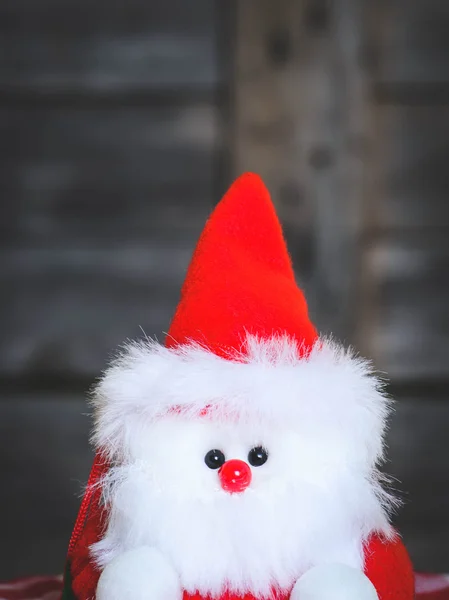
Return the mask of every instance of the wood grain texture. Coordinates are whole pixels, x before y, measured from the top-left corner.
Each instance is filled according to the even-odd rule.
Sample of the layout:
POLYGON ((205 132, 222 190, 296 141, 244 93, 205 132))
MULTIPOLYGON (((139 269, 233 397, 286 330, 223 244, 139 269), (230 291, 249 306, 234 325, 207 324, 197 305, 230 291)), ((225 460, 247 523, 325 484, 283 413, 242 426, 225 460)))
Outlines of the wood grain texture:
POLYGON ((381 367, 389 372, 395 385, 431 386, 448 380, 449 325, 445 308, 449 298, 447 286, 449 225, 447 167, 449 155, 447 102, 442 95, 439 99, 432 96, 432 90, 443 90, 447 84, 447 67, 448 53, 443 50, 447 40, 442 34, 448 16, 447 5, 442 2, 404 2, 400 1, 371 4, 371 14, 376 17, 371 25, 369 42, 377 51, 379 60, 372 70, 373 90, 371 107, 373 118, 371 189, 362 197, 365 218, 360 270, 357 345, 365 354, 372 355, 381 367), (380 98, 375 94, 378 82, 392 92, 387 98, 380 98))
MULTIPOLYGON (((388 19, 385 23, 386 28, 382 53, 382 59, 380 79, 385 84, 425 84, 440 83, 449 84, 449 40, 447 34, 449 26, 449 4, 444 0, 393 0, 388 2, 381 2, 378 10, 384 10, 388 19)), ((413 90, 414 86, 408 88, 413 90)))
POLYGON ((449 304, 449 236, 444 231, 438 236, 433 233, 427 235, 395 236, 382 240, 374 241, 368 250, 366 256, 374 293, 367 301, 366 311, 371 312, 368 303, 372 304, 373 319, 365 329, 365 349, 382 371, 386 371, 394 381, 417 381, 448 380, 449 328, 447 308, 449 304))
POLYGON ((1 243, 22 246, 75 243, 82 245, 88 243, 95 245, 129 237, 135 244, 155 235, 165 235, 168 226, 174 234, 197 227, 212 205, 213 176, 217 133, 216 123, 217 111, 211 104, 200 104, 194 106, 173 108, 80 111, 66 109, 0 110, 0 139, 2 202, 6 213, 0 224, 1 243))
POLYGON ((235 139, 234 171, 254 170, 262 174, 270 189, 282 221, 300 282, 305 288, 310 301, 311 312, 320 329, 350 340, 354 324, 353 309, 355 273, 357 269, 357 240, 361 221, 359 197, 364 184, 364 166, 365 132, 367 128, 366 77, 360 62, 362 13, 360 3, 349 0, 340 0, 332 3, 285 0, 278 3, 242 0, 239 4, 236 52, 235 139))
POLYGON ((379 180, 377 184, 378 198, 369 208, 369 218, 366 229, 381 233, 388 229, 407 229, 414 230, 430 228, 435 229, 449 228, 449 180, 447 173, 449 158, 449 111, 446 107, 442 108, 428 107, 410 108, 400 107, 382 107, 378 110, 377 133, 379 141, 379 151, 377 173, 379 180))
POLYGON ((218 83, 215 37, 215 3, 207 0, 167 0, 163 2, 146 2, 142 0, 122 0, 112 3, 101 0, 93 2, 89 0, 4 0, 0 5, 0 102, 2 88, 19 90, 34 89, 49 93, 62 89, 84 90, 92 93, 105 91, 142 90, 184 89, 211 90, 218 83))
POLYGON ((63 571, 67 545, 92 458, 87 439, 90 426, 84 399, 71 391, 90 386, 120 344, 128 339, 163 333, 168 327, 194 244, 213 205, 217 155, 221 148, 217 127, 218 105, 217 88, 223 84, 222 62, 217 57, 217 2, 207 0, 121 1, 112 3, 101 0, 6 0, 0 4, 0 178, 2 213, 0 224, 0 323, 3 333, 0 343, 0 459, 3 485, 0 501, 1 556, 0 579, 63 571))
POLYGON ((214 169, 216 138, 216 109, 208 103, 185 107, 135 110, 89 111, 44 109, 0 111, 1 182, 3 187, 4 217, 0 225, 2 252, 0 270, 3 338, 0 343, 0 378, 42 378, 49 382, 54 377, 88 381, 99 373, 110 353, 127 338, 141 335, 140 326, 149 335, 161 335, 168 327, 195 241, 213 205, 214 169))
POLYGON ((82 398, 71 396, 40 397, 10 398, 2 394, 0 402, 0 465, 2 476, 0 523, 2 533, 0 543, 1 554, 0 579, 5 580, 16 577, 62 573, 69 538, 79 505, 82 489, 87 480, 92 457, 88 442, 88 437, 91 424, 86 414, 87 406, 82 398))
POLYGON ((179 292, 190 257, 196 234, 174 246, 158 243, 143 245, 81 249, 74 247, 59 250, 28 250, 7 253, 4 259, 7 263, 0 276, 3 335, 0 342, 0 376, 21 381, 31 378, 34 385, 43 379, 50 386, 52 379, 87 382, 98 376, 109 358, 126 339, 143 337, 143 333, 163 339, 163 332, 167 330, 179 296, 179 292))

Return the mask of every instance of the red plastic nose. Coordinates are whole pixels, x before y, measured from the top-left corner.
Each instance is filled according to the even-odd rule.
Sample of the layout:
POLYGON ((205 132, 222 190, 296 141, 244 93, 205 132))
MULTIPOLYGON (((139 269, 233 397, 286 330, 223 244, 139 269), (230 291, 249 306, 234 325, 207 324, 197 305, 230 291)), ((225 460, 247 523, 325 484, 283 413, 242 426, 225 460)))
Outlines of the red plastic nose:
POLYGON ((240 460, 234 459, 228 461, 223 464, 218 473, 221 485, 224 490, 230 493, 241 493, 250 485, 252 477, 252 473, 248 464, 240 460))

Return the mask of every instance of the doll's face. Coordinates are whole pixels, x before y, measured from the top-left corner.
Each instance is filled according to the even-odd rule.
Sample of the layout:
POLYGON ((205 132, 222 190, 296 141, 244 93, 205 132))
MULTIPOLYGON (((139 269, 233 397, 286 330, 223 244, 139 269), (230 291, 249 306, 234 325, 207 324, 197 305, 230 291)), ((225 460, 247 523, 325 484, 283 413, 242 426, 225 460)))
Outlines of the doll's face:
POLYGON ((114 488, 110 495, 111 519, 105 539, 96 546, 95 554, 102 565, 117 552, 144 545, 157 547, 171 560, 180 575, 184 588, 193 592, 198 589, 216 595, 226 582, 242 593, 249 589, 258 594, 268 594, 273 581, 285 589, 311 564, 318 560, 337 560, 359 567, 360 550, 354 537, 354 526, 359 516, 354 513, 353 500, 365 507, 374 500, 363 476, 354 477, 348 465, 345 447, 340 443, 338 452, 330 431, 320 436, 304 427, 289 428, 255 419, 251 424, 215 422, 207 417, 193 420, 169 416, 148 426, 143 419, 133 423, 127 438, 127 463, 117 470, 114 488))
POLYGON ((96 443, 117 461, 103 485, 110 512, 106 534, 93 550, 100 567, 121 552, 144 545, 157 548, 173 563, 185 590, 214 596, 225 587, 243 594, 248 591, 263 597, 271 596, 273 582, 285 591, 311 565, 321 562, 342 562, 358 568, 362 562, 362 538, 371 530, 384 531, 386 523, 373 466, 382 449, 381 436, 385 414, 384 400, 371 380, 368 366, 325 342, 305 361, 296 356, 297 348, 277 338, 269 342, 252 341, 246 361, 228 361, 196 348, 184 348, 182 355, 154 346, 136 346, 108 373, 96 395, 97 422, 96 443))
POLYGON ((128 437, 127 465, 118 468, 115 490, 111 495, 112 516, 106 537, 94 551, 102 564, 114 553, 135 546, 147 545, 159 548, 174 564, 186 589, 217 594, 226 581, 242 592, 249 589, 261 594, 269 593, 272 580, 287 589, 306 567, 319 558, 340 559, 358 567, 359 549, 353 538, 354 511, 351 505, 351 496, 365 505, 372 500, 362 478, 353 483, 343 450, 332 450, 332 437, 318 438, 314 433, 256 420, 251 424, 217 423, 206 417, 189 421, 178 416, 169 416, 147 427, 144 420, 134 423, 128 437))
POLYGON ((342 475, 348 461, 344 447, 339 443, 332 444, 332 431, 327 432, 326 439, 318 438, 315 434, 284 427, 256 419, 252 424, 216 422, 206 417, 190 421, 174 415, 152 424, 147 433, 143 423, 138 434, 135 428, 130 444, 130 453, 133 461, 137 461, 144 476, 154 493, 186 501, 199 500, 209 502, 224 496, 252 495, 256 497, 270 497, 297 491, 303 496, 307 488, 327 490, 342 475))

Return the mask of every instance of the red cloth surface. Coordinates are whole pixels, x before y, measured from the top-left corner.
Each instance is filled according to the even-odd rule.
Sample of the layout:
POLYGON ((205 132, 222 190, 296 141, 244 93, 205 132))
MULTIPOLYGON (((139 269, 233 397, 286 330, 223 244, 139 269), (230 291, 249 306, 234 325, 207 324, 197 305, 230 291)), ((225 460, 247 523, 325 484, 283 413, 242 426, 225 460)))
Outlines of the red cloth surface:
MULTIPOLYGON (((0 600, 59 600, 62 589, 62 576, 60 577, 36 577, 18 580, 7 583, 0 583, 0 600)), ((418 573, 415 575, 416 589, 416 600, 449 600, 449 575, 435 574, 426 574, 418 573)))
POLYGON ((204 345, 217 354, 227 358, 241 348, 247 333, 264 338, 277 334, 286 335, 297 340, 299 349, 306 351, 317 341, 317 332, 309 319, 307 305, 303 292, 298 288, 280 223, 268 191, 260 178, 256 174, 246 173, 238 178, 217 206, 204 228, 193 255, 181 293, 181 298, 172 321, 165 343, 170 348, 192 341, 204 345))

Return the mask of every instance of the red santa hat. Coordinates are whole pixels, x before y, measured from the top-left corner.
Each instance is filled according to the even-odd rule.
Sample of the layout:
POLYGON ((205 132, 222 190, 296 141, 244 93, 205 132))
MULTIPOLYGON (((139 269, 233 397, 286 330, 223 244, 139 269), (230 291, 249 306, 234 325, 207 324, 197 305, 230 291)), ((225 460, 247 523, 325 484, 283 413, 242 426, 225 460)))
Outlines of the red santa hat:
POLYGON ((170 328, 165 345, 170 348, 193 341, 204 345, 217 354, 228 356, 244 350, 244 344, 247 334, 265 338, 275 335, 286 335, 295 340, 302 351, 310 349, 317 339, 317 332, 309 319, 306 301, 302 292, 296 284, 294 273, 281 228, 267 189, 258 175, 247 173, 235 182, 218 205, 206 225, 197 246, 182 290, 181 299, 170 328))

